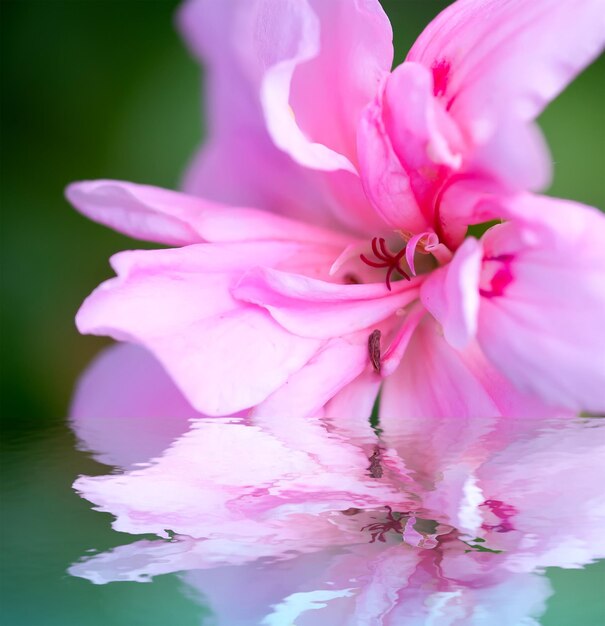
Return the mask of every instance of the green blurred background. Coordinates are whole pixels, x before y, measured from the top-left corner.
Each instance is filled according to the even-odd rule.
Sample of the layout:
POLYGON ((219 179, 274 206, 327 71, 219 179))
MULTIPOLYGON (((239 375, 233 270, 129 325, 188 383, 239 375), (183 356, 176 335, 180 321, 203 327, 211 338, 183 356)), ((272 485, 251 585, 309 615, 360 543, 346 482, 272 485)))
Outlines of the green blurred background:
MULTIPOLYGON (((122 584, 97 587, 65 575, 66 566, 90 548, 102 549, 124 541, 109 530, 109 516, 92 512, 71 491, 70 484, 77 474, 106 471, 75 449, 75 442, 64 422, 74 381, 105 340, 78 336, 72 320, 81 300, 101 281, 111 275, 106 259, 115 251, 140 245, 90 222, 73 211, 63 199, 63 188, 73 179, 116 178, 177 188, 180 174, 203 136, 200 70, 187 53, 172 25, 177 0, 1 0, 2 230, 2 383, 3 521, 2 624, 24 626, 199 624, 199 608, 177 592, 178 580, 167 576, 152 585, 122 584)), ((601 58, 547 109, 541 120, 553 153, 556 180, 550 193, 603 207, 605 203, 605 96, 604 81, 605 59, 601 58)), ((559 592, 542 622, 546 625, 605 623, 605 608, 595 598, 604 568, 594 565, 580 572, 556 571, 551 578, 559 592)), ((383 2, 394 24, 397 62, 432 16, 448 3, 429 0, 392 0, 383 2)))

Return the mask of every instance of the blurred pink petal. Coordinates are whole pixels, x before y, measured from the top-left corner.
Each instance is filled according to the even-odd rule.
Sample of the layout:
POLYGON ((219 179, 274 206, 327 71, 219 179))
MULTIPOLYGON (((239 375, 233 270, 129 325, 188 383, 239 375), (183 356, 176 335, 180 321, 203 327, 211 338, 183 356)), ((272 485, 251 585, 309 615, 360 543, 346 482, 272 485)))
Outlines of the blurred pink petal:
POLYGON ((128 344, 119 344, 106 349, 90 365, 78 382, 70 410, 71 424, 84 448, 93 452, 96 459, 106 464, 127 468, 160 455, 174 440, 188 429, 190 419, 202 417, 187 401, 157 361, 143 348, 128 344))
POLYGON ((192 49, 208 66, 209 120, 210 138, 189 168, 184 189, 193 194, 236 205, 246 205, 313 220, 324 225, 335 224, 335 218, 355 229, 376 228, 379 224, 364 196, 350 159, 354 159, 355 126, 361 106, 371 99, 378 72, 390 70, 392 51, 390 24, 376 0, 355 6, 339 0, 327 6, 322 1, 313 4, 267 0, 234 1, 220 6, 206 0, 190 0, 181 9, 179 23, 192 49), (299 166, 287 153, 307 164, 330 170, 345 168, 338 172, 315 172, 299 166), (323 100, 316 97, 319 83, 325 83, 323 100), (341 72, 343 62, 349 63, 350 75, 341 72), (305 128, 299 128, 299 115, 305 128), (305 139, 309 132, 315 141, 305 139))
MULTIPOLYGON (((223 421, 203 420, 193 423, 191 429, 164 452, 162 457, 150 466, 117 476, 81 477, 74 486, 102 510, 110 511, 117 516, 114 528, 123 532, 165 534, 166 529, 191 537, 266 542, 265 555, 282 554, 287 548, 290 535, 292 548, 301 551, 313 550, 314 546, 364 541, 366 537, 360 533, 357 521, 340 513, 328 513, 352 508, 379 508, 384 500, 402 504, 408 500, 406 493, 398 493, 388 484, 377 484, 367 473, 368 460, 362 448, 349 444, 338 435, 327 436, 323 429, 307 430, 305 446, 308 452, 254 426, 227 422, 223 421), (274 533, 279 533, 280 542, 273 542, 274 533), (340 474, 346 467, 347 475, 340 474)), ((224 554, 225 562, 230 562, 229 554, 224 554)))
POLYGON ((203 242, 228 242, 269 240, 308 241, 337 245, 346 245, 351 239, 334 231, 326 230, 308 223, 297 222, 277 215, 253 209, 230 207, 185 194, 151 186, 111 180, 99 180, 73 183, 67 187, 66 194, 71 203, 89 218, 135 238, 177 246, 203 242))

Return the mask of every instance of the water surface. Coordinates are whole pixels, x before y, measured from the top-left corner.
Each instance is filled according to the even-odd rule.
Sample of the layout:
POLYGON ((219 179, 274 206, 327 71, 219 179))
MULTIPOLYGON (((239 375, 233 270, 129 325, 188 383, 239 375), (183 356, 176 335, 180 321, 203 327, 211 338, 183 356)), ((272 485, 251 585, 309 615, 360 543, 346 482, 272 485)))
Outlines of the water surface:
MULTIPOLYGON (((214 624, 228 624, 283 623, 288 610, 297 612, 291 597, 325 603, 326 571, 361 554, 370 563, 368 553, 399 545, 408 557, 425 553, 406 587, 400 590, 411 623, 457 623, 429 616, 439 596, 445 608, 458 593, 490 610, 500 606, 499 620, 512 607, 545 606, 536 622, 547 626, 572 624, 595 625, 605 622, 602 588, 605 574, 605 562, 589 563, 598 549, 590 539, 604 521, 596 514, 586 517, 587 496, 594 488, 594 503, 602 491, 602 463, 589 458, 592 443, 602 442, 603 428, 586 419, 572 426, 548 423, 540 427, 510 426, 497 437, 508 437, 506 447, 490 460, 498 477, 500 468, 514 458, 530 460, 533 473, 524 477, 512 468, 507 483, 513 501, 538 480, 547 494, 534 511, 530 505, 525 511, 541 541, 553 541, 550 560, 567 566, 537 567, 535 571, 500 575, 490 582, 490 565, 479 584, 473 571, 478 543, 469 542, 468 571, 458 563, 465 557, 438 546, 444 560, 455 557, 456 578, 468 574, 467 580, 435 580, 430 563, 437 551, 404 545, 396 522, 379 537, 389 513, 384 509, 350 514, 334 513, 345 526, 358 525, 367 539, 354 545, 311 547, 301 545, 300 552, 290 550, 287 557, 240 558, 245 549, 222 555, 223 562, 209 568, 202 551, 195 562, 173 557, 185 542, 201 543, 182 536, 163 540, 152 535, 136 536, 111 530, 112 515, 95 511, 70 488, 78 475, 102 475, 117 470, 91 460, 89 453, 76 450, 76 441, 66 426, 5 441, 3 507, 3 623, 14 625, 114 625, 214 624), (561 482, 574 465, 587 479, 578 484, 582 499, 561 482), (552 517, 559 506, 564 533, 552 517), (153 577, 148 573, 154 569, 168 572, 153 577), (569 505, 579 508, 577 522, 569 505), (372 542, 372 531, 378 531, 378 539, 372 542), (313 591, 316 596, 295 596, 313 591), (383 527, 366 528, 373 523, 383 527)), ((388 444, 401 452, 412 450, 409 470, 430 490, 430 464, 439 461, 442 475, 455 468, 460 446, 453 443, 443 459, 430 458, 438 444, 422 446, 424 433, 396 433, 388 444)), ((519 531, 492 533, 501 543, 488 545, 484 558, 501 558, 500 550, 531 555, 532 549, 519 550, 518 545, 499 545, 519 531)), ((415 524, 420 533, 430 534, 442 520, 438 510, 432 512, 433 519, 415 524)), ((377 480, 377 457, 369 450, 367 481, 377 480)), ((321 611, 314 611, 299 619, 296 624, 316 623, 321 611)), ((275 537, 273 555, 280 555, 279 537, 275 537)), ((473 432, 471 436, 485 442, 486 433, 473 432)), ((451 435, 444 431, 431 437, 451 435)), ((492 526, 503 520, 495 516, 492 526)))

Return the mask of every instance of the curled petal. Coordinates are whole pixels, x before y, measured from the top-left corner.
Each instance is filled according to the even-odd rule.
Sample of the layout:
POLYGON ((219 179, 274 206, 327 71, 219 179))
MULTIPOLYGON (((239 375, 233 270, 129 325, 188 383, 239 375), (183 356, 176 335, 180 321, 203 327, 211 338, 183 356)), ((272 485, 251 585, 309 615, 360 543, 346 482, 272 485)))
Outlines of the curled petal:
POLYGON ((479 285, 482 257, 482 246, 475 238, 468 238, 457 251, 449 264, 432 272, 421 288, 421 301, 433 316, 441 323, 446 340, 455 348, 463 348, 472 340, 476 333, 479 307, 479 285))
POLYGON ((127 252, 114 256, 112 261, 118 277, 104 283, 84 302, 76 318, 78 329, 84 333, 109 335, 119 340, 142 344, 156 356, 194 407, 207 415, 229 415, 261 402, 313 356, 322 342, 293 335, 277 324, 265 310, 233 299, 228 289, 252 262, 275 265, 287 258, 299 259, 306 256, 304 245, 262 242, 243 244, 200 244, 179 249, 127 252))
POLYGON ((382 283, 351 285, 339 285, 275 270, 258 268, 247 273, 241 280, 233 292, 236 298, 264 307, 281 326, 301 336, 328 339, 367 329, 388 317, 417 298, 418 287, 405 281, 397 282, 390 293, 382 283))

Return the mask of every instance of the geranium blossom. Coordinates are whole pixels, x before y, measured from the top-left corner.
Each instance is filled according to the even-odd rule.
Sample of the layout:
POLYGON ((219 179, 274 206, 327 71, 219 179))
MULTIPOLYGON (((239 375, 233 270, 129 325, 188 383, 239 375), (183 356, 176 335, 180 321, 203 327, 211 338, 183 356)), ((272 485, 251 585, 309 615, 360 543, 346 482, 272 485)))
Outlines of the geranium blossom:
POLYGON ((201 197, 114 181, 81 182, 68 188, 68 199, 85 214, 130 235, 178 247, 166 250, 123 252, 111 259, 118 277, 106 282, 89 297, 76 317, 79 330, 143 345, 155 354, 192 406, 202 414, 311 415, 369 411, 382 386, 381 415, 543 415, 604 410, 605 332, 600 321, 605 307, 605 220, 595 209, 530 194, 548 181, 548 152, 533 120, 570 79, 597 55, 605 38, 602 0, 522 1, 459 0, 436 18, 414 44, 405 62, 392 72, 391 29, 379 3, 263 0, 222 3, 193 0, 181 12, 181 24, 193 48, 209 63, 211 139, 188 172, 186 189, 201 197), (468 226, 501 220, 479 239, 465 237, 468 226))
MULTIPOLYGON (((114 528, 123 532, 169 536, 169 540, 141 541, 81 561, 70 572, 99 584, 116 580, 143 580, 168 572, 186 572, 185 579, 203 593, 221 624, 340 624, 385 626, 403 623, 478 624, 533 624, 551 590, 540 574, 545 566, 579 567, 605 555, 601 526, 605 513, 600 476, 594 472, 605 449, 603 425, 597 421, 467 420, 384 420, 379 438, 364 421, 341 426, 339 421, 264 419, 254 426, 241 418, 199 419, 162 454, 118 475, 79 478, 75 487, 101 510, 115 514, 114 528), (233 584, 247 590, 233 603, 233 584)), ((107 426, 104 438, 94 434, 84 443, 103 457, 124 464, 120 430, 98 419, 99 427, 107 426)), ((75 420, 76 431, 88 438, 92 431, 75 420)), ((158 434, 143 432, 139 444, 146 449, 145 439, 158 434)))

